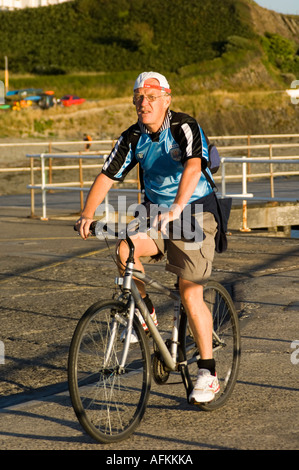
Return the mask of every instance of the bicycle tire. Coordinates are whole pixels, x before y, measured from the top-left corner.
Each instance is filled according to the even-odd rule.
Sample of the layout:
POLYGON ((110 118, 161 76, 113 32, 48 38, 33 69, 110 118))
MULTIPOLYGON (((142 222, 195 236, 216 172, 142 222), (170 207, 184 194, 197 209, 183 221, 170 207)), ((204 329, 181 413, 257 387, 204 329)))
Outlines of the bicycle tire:
POLYGON ((70 346, 68 362, 68 382, 71 401, 76 415, 83 429, 95 440, 102 443, 112 443, 128 438, 134 431, 139 424, 145 412, 151 385, 151 362, 148 341, 139 320, 134 316, 133 327, 138 338, 138 342, 130 345, 124 370, 119 371, 119 364, 124 344, 120 337, 121 333, 125 328, 127 307, 125 303, 114 300, 96 302, 88 309, 79 321, 75 330, 70 346), (109 363, 104 364, 104 357, 111 338, 112 324, 114 324, 116 333, 112 342, 109 363))
MULTIPOLYGON (((196 404, 202 409, 206 411, 212 411, 221 407, 227 402, 233 391, 237 378, 240 363, 241 343, 239 324, 238 316, 231 298, 226 289, 220 283, 213 281, 209 281, 204 288, 204 299, 213 317, 213 327, 214 331, 213 338, 213 356, 216 362, 216 370, 218 379, 220 386, 220 390, 211 402, 196 404)), ((187 315, 183 309, 181 316, 179 331, 179 361, 183 362, 187 360, 187 364, 182 366, 181 371, 183 380, 187 393, 188 398, 193 389, 193 385, 196 380, 198 371, 197 364, 194 359, 199 353, 196 345, 188 327, 188 320, 187 315), (192 358, 194 362, 190 364, 192 358)))

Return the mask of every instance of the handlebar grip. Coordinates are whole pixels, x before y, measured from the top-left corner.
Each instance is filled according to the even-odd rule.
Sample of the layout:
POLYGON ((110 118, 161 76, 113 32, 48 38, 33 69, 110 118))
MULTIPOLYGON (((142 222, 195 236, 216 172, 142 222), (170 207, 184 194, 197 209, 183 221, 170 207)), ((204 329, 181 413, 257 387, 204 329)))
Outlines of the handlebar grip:
MULTIPOLYGON (((130 253, 129 257, 130 261, 134 262, 134 249, 135 249, 134 245, 127 232, 125 238, 128 244, 130 249, 130 253)), ((119 232, 117 232, 113 231, 109 228, 107 223, 106 223, 101 227, 101 231, 104 232, 112 234, 115 238, 119 237, 119 232)), ((92 236, 96 236, 96 226, 98 222, 99 221, 93 221, 90 225, 89 231, 92 236)), ((74 230, 78 232, 78 231, 75 224, 74 226, 74 230)))
MULTIPOLYGON (((110 228, 109 228, 107 223, 105 223, 105 224, 101 226, 101 228, 97 231, 105 233, 103 232, 105 232, 117 238, 118 236, 118 232, 114 231, 110 228)), ((96 228, 98 221, 93 221, 90 225, 89 229, 91 237, 92 236, 96 236, 96 228)), ((74 230, 78 232, 76 225, 73 226, 74 230)))
MULTIPOLYGON (((93 221, 90 226, 89 230, 91 235, 94 236, 96 235, 96 232, 95 232, 97 221, 93 221)), ((76 225, 73 226, 74 231, 77 231, 78 232, 76 225)))

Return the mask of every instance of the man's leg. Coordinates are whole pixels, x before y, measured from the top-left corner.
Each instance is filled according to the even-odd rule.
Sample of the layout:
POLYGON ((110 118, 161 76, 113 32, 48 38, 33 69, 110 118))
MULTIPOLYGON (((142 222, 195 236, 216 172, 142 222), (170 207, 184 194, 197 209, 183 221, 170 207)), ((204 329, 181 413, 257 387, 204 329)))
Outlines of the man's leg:
POLYGON ((213 326, 211 313, 205 303, 203 297, 203 286, 187 280, 180 278, 179 283, 181 298, 187 314, 188 316, 189 324, 199 350, 200 355, 202 359, 212 359, 212 328, 213 326))
MULTIPOLYGON (((140 258, 143 257, 149 257, 159 255, 159 249, 153 240, 148 237, 144 238, 137 235, 130 238, 134 243, 135 248, 134 255, 134 267, 138 270, 144 272, 144 268, 140 258)), ((158 326, 158 322, 154 306, 146 291, 144 283, 134 277, 134 281, 139 291, 156 326, 158 326)), ((123 240, 117 245, 117 260, 120 273, 123 274, 125 264, 129 254, 129 248, 126 242, 123 240)), ((145 332, 148 332, 148 328, 138 308, 134 310, 139 319, 145 332)), ((137 338, 134 331, 131 337, 131 342, 136 342, 137 338)))
MULTIPOLYGON (((134 260, 135 262, 134 267, 138 270, 144 272, 144 268, 140 259, 140 258, 145 257, 149 257, 157 255, 159 253, 159 249, 153 240, 149 237, 144 238, 144 233, 143 237, 137 234, 137 235, 131 237, 135 247, 134 256, 134 260)), ((129 253, 129 248, 125 240, 121 240, 118 245, 116 250, 119 271, 122 275, 129 253)), ((146 297, 146 292, 145 287, 143 282, 135 278, 134 280, 142 297, 146 297)))
POLYGON ((213 358, 212 345, 212 332, 213 326, 212 315, 204 301, 203 294, 203 286, 180 278, 180 290, 181 298, 187 314, 190 327, 199 350, 200 358, 197 364, 199 369, 197 380, 191 393, 189 399, 191 403, 199 403, 211 401, 219 390, 219 385, 215 369, 215 362, 213 358))

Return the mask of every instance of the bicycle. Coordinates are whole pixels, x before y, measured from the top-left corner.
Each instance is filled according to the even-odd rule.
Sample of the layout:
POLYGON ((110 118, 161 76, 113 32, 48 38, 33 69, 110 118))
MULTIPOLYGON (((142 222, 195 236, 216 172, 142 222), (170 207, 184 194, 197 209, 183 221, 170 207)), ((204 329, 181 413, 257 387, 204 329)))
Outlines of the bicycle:
MULTIPOLYGON (((198 372, 196 361, 200 358, 197 348, 188 325, 187 315, 181 303, 177 285, 172 289, 153 279, 148 275, 134 269, 134 244, 127 234, 126 236, 130 251, 123 276, 115 278, 120 290, 118 298, 96 302, 88 308, 78 322, 71 341, 68 362, 68 379, 71 402, 79 422, 85 431, 95 440, 102 443, 112 443, 128 438, 136 429, 141 421, 146 409, 150 391, 152 374, 156 384, 165 384, 172 372, 180 372, 188 399, 198 372), (171 337, 164 341, 137 289, 133 276, 174 301, 174 311, 171 337), (153 341, 153 357, 151 358, 148 338, 135 312, 135 308, 139 309, 147 325, 153 341), (133 328, 138 339, 137 343, 129 343, 133 328)), ((220 392, 216 394, 212 402, 196 404, 204 411, 212 411, 224 405, 232 394, 237 378, 240 360, 240 334, 238 318, 232 299, 226 289, 217 282, 209 280, 204 288, 204 297, 213 317, 213 355, 216 360, 217 374, 220 385, 220 392)), ((95 223, 91 232, 95 236, 95 223)))

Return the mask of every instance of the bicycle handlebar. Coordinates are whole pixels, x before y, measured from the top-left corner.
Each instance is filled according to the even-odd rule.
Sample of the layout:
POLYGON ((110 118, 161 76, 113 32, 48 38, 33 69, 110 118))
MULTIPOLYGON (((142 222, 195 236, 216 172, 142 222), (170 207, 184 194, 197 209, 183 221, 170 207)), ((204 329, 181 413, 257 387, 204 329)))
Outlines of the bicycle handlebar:
MULTIPOLYGON (((128 243, 129 249, 130 254, 129 255, 128 261, 134 261, 134 251, 135 247, 131 239, 128 234, 127 229, 124 237, 124 232, 118 232, 111 229, 108 225, 108 223, 104 224, 100 223, 101 227, 98 232, 104 234, 106 233, 113 236, 114 238, 123 239, 128 243)), ((183 238, 191 240, 194 236, 195 232, 201 236, 197 241, 202 241, 205 237, 201 227, 198 224, 197 220, 194 217, 194 232, 189 227, 188 231, 185 225, 183 229, 184 234, 183 238)), ((91 236, 97 236, 97 232, 96 227, 97 227, 98 221, 93 221, 90 225, 89 231, 91 236)), ((150 223, 149 217, 146 222, 148 228, 150 223)), ((75 225, 74 230, 78 231, 75 225)))
MULTIPOLYGON (((91 237, 92 236, 96 236, 96 234, 95 230, 97 222, 95 221, 94 220, 91 224, 89 229, 91 237)), ((73 226, 74 232, 75 230, 78 234, 79 236, 79 232, 76 226, 76 225, 73 226)))
MULTIPOLYGON (((100 231, 104 233, 106 232, 116 238, 118 238, 120 234, 118 231, 115 231, 110 228, 109 227, 107 223, 103 225, 102 224, 101 230, 97 231, 99 232, 100 231)), ((94 221, 90 224, 89 231, 90 235, 93 236, 97 236, 96 225, 97 227, 98 221, 94 221)), ((79 231, 77 229, 76 225, 74 225, 74 230, 78 232, 78 236, 79 235, 79 231)))
MULTIPOLYGON (((126 233, 126 238, 125 238, 129 246, 130 252, 129 257, 129 261, 133 261, 135 247, 132 241, 127 232, 126 233)), ((114 231, 109 228, 107 223, 101 227, 101 232, 104 233, 106 232, 116 238, 120 237, 119 236, 119 232, 114 231)), ((97 221, 93 221, 90 225, 89 229, 91 237, 92 236, 97 236, 96 229, 97 224, 98 222, 97 221)), ((76 225, 74 225, 74 230, 78 232, 79 235, 79 233, 76 227, 76 225)))

